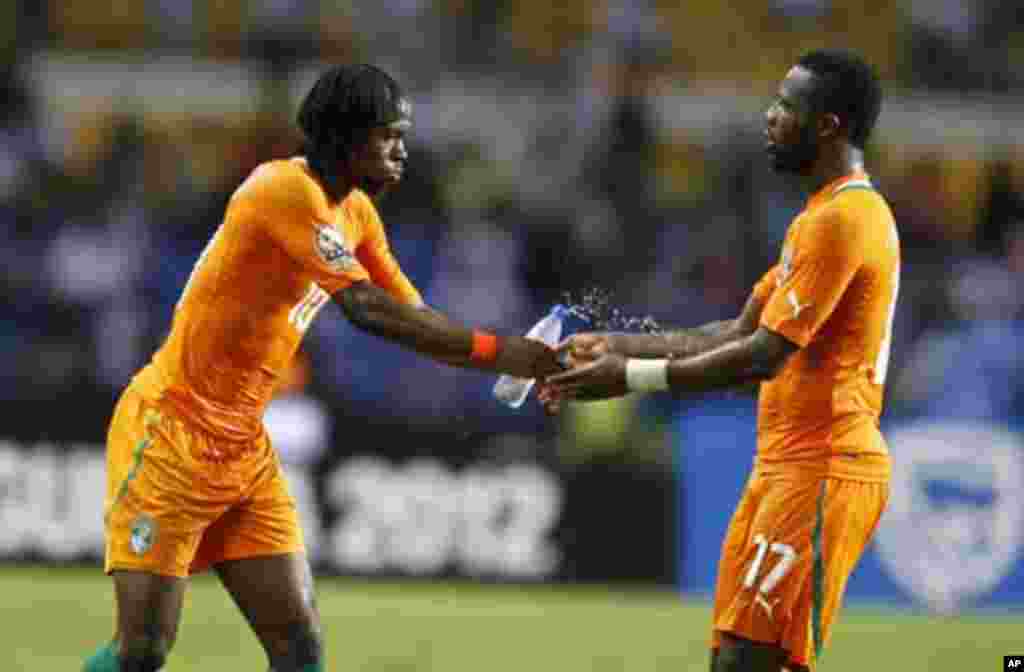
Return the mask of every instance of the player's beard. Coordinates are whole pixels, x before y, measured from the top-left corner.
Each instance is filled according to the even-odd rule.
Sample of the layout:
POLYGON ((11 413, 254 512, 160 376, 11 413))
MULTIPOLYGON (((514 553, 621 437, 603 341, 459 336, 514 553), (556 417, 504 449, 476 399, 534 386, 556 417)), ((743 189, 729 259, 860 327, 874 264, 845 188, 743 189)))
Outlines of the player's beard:
POLYGON ((796 142, 788 145, 776 145, 771 153, 773 169, 777 172, 804 175, 808 173, 818 157, 819 149, 814 137, 812 124, 806 124, 799 127, 796 142))
POLYGON ((391 169, 387 162, 373 155, 364 154, 355 156, 350 165, 350 171, 354 178, 354 185, 373 198, 382 196, 396 186, 400 181, 400 177, 396 178, 392 173, 391 169))
POLYGON ((370 197, 375 198, 382 196, 390 190, 396 183, 368 176, 364 176, 358 181, 357 186, 370 197))

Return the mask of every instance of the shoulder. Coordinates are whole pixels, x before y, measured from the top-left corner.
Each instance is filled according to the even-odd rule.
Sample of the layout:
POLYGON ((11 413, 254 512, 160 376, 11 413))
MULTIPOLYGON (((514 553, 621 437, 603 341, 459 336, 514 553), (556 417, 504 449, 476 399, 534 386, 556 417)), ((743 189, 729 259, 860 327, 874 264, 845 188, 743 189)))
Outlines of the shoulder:
POLYGON ((851 188, 840 191, 826 204, 822 207, 817 219, 819 223, 817 227, 821 234, 834 240, 852 242, 860 239, 869 232, 881 228, 886 229, 893 224, 893 215, 884 197, 873 188, 851 188))
POLYGON ((239 187, 233 196, 232 200, 274 210, 279 209, 298 209, 318 211, 326 206, 326 196, 318 184, 308 172, 300 159, 284 159, 266 162, 259 165, 239 187))
POLYGON ((357 188, 351 190, 344 200, 344 208, 363 224, 372 227, 377 227, 381 226, 379 214, 372 198, 362 190, 357 188))
POLYGON ((370 214, 377 215, 377 209, 373 199, 361 189, 355 188, 345 197, 346 205, 353 211, 362 214, 370 214))
POLYGON ((892 214, 888 204, 883 195, 874 188, 854 187, 838 191, 827 206, 831 211, 832 217, 840 221, 858 221, 862 223, 866 220, 883 221, 888 221, 892 219, 892 214))

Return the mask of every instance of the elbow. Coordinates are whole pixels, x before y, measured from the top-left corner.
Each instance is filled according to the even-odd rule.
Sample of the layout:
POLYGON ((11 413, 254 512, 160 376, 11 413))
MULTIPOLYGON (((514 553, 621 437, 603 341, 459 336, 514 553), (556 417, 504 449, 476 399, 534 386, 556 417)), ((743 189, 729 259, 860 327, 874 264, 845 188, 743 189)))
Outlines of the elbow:
POLYGON ((773 379, 781 372, 785 365, 787 357, 783 357, 777 359, 760 361, 756 361, 751 368, 751 378, 758 382, 766 382, 773 379))
POLYGON ((781 368, 762 362, 751 362, 743 371, 739 376, 741 384, 758 384, 770 381, 777 376, 781 368))
POLYGON ((372 291, 362 283, 356 283, 340 291, 336 297, 336 301, 340 306, 347 319, 357 328, 367 331, 374 332, 378 324, 377 300, 372 291))
POLYGON ((750 366, 749 370, 750 376, 760 382, 768 381, 776 377, 784 368, 791 355, 797 351, 797 347, 782 337, 763 330, 759 330, 749 338, 750 366))

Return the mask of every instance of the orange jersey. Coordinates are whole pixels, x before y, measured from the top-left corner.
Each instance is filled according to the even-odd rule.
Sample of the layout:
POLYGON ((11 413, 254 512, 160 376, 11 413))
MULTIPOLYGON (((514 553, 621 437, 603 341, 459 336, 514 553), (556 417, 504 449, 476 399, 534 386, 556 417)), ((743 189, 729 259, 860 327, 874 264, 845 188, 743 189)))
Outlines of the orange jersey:
POLYGON ((371 280, 399 300, 411 304, 422 304, 420 294, 404 275, 392 255, 378 214, 368 195, 356 189, 338 203, 332 203, 302 158, 269 162, 259 166, 233 194, 222 223, 199 258, 177 304, 170 334, 149 365, 136 378, 135 384, 146 397, 165 399, 175 410, 215 436, 232 441, 247 441, 261 434, 263 413, 281 376, 308 326, 332 294, 357 281, 371 280))
POLYGON ((863 174, 854 174, 833 182, 814 194, 788 229, 779 263, 762 278, 754 292, 765 302, 760 324, 801 347, 774 378, 761 385, 758 416, 758 463, 763 466, 791 463, 817 464, 832 475, 884 481, 889 471, 888 451, 878 426, 889 355, 893 317, 898 291, 900 256, 896 226, 888 205, 863 174))

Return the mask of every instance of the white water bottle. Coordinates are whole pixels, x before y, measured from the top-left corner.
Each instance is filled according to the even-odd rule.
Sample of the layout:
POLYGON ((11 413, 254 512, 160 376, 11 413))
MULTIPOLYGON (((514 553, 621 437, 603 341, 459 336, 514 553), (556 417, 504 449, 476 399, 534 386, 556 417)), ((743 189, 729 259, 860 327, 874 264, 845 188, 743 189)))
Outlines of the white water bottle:
MULTIPOLYGON (((493 394, 498 400, 512 408, 519 408, 524 402, 535 383, 535 379, 519 378, 506 374, 499 377, 493 389, 493 394)), ((525 338, 540 341, 552 347, 556 346, 561 338, 563 323, 567 310, 563 305, 559 304, 554 306, 550 312, 539 321, 525 334, 525 338)))

